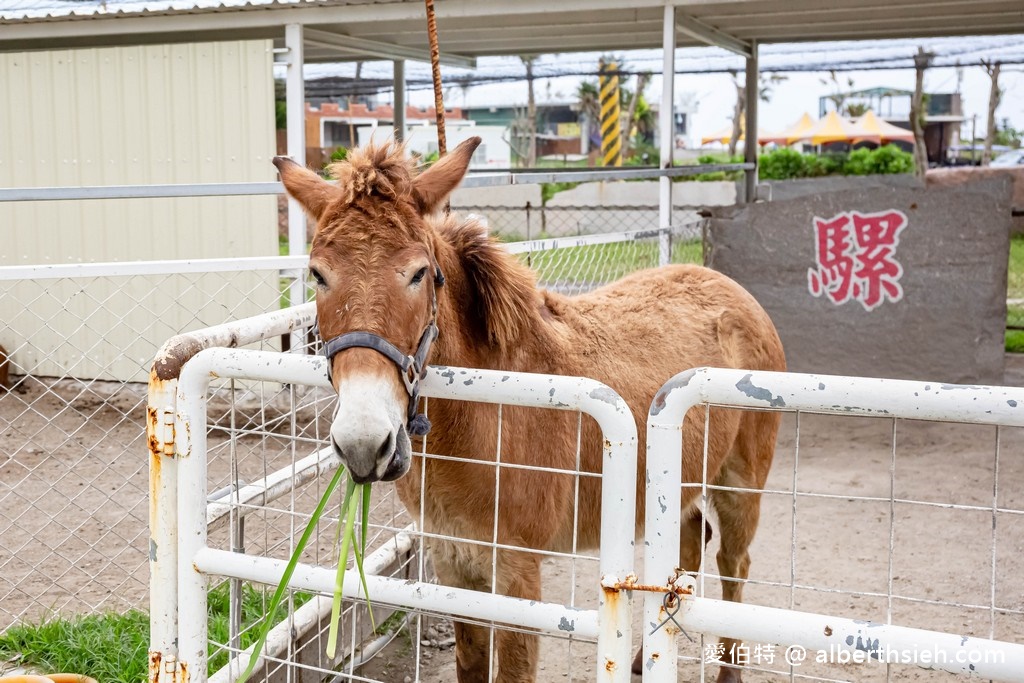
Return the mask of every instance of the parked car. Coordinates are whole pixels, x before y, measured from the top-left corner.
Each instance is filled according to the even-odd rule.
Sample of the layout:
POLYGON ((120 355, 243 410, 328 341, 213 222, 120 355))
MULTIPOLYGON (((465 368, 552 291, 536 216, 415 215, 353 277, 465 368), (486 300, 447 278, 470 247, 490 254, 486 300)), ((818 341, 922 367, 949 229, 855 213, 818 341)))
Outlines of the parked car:
POLYGON ((997 157, 991 162, 990 166, 1000 168, 1024 166, 1024 149, 1017 149, 1002 154, 997 157))

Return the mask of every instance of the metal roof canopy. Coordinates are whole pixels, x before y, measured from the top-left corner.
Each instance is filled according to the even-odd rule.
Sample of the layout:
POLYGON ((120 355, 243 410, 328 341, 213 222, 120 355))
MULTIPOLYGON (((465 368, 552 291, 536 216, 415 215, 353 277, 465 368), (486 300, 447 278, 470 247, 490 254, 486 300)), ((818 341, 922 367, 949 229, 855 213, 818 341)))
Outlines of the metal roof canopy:
MULTIPOLYGON (((678 45, 714 44, 748 56, 752 40, 760 43, 1024 33, 1024 4, 1016 0, 668 0, 473 0, 436 0, 441 42, 449 64, 468 66, 476 56, 641 49, 663 47, 664 6, 674 6, 678 45)), ((283 25, 296 23, 306 27, 305 62, 381 59, 426 59, 428 54, 422 0, 250 0, 243 4, 238 0, 110 0, 104 4, 46 0, 0 0, 0 50, 57 49, 67 47, 257 38, 274 38, 278 47, 284 47, 283 25)))

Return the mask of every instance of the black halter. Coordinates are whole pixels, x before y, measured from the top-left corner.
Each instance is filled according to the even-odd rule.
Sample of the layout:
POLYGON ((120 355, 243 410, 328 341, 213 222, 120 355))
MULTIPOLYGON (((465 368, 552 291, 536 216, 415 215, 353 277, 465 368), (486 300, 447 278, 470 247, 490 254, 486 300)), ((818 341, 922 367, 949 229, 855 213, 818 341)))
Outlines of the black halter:
MULTIPOLYGON (((392 361, 398 368, 409 397, 407 421, 407 429, 410 435, 424 436, 429 432, 431 425, 425 414, 417 413, 417 407, 420 389, 420 382, 426 373, 428 357, 431 345, 438 335, 438 329, 436 323, 437 307, 436 290, 432 294, 432 317, 422 334, 414 355, 406 355, 391 342, 376 334, 364 331, 348 332, 324 342, 323 354, 328 360, 327 374, 330 381, 333 356, 348 348, 368 348, 376 351, 392 361)), ((434 288, 444 285, 444 277, 439 268, 435 268, 434 288)))

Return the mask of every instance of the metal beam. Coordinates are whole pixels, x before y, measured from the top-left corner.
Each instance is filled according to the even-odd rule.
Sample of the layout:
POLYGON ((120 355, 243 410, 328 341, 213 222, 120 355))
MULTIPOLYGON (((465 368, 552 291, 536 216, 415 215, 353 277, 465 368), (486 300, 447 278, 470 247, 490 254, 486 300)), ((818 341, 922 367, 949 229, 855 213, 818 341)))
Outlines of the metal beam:
POLYGON ((758 181, 757 156, 759 147, 758 138, 759 71, 758 46, 757 41, 751 41, 751 55, 746 61, 745 86, 746 110, 745 132, 744 139, 744 154, 745 162, 755 166, 745 172, 746 202, 751 203, 757 200, 756 192, 758 181))
POLYGON ((748 58, 753 54, 751 44, 711 26, 694 17, 682 14, 677 21, 677 30, 684 34, 713 46, 717 46, 748 58))
MULTIPOLYGON (((286 118, 287 154, 300 166, 305 167, 305 98, 303 69, 304 65, 304 27, 300 24, 289 24, 285 26, 286 60, 286 118)), ((287 217, 288 233, 288 253, 293 257, 307 254, 307 221, 303 209, 294 198, 289 197, 287 217)), ((297 305, 305 299, 305 286, 302 276, 292 277, 289 286, 290 305, 297 305)), ((290 348, 298 352, 303 348, 301 331, 292 331, 290 348)))
MULTIPOLYGON (((675 132, 674 99, 676 33, 676 8, 671 5, 665 5, 663 17, 663 47, 662 93, 659 117, 660 147, 660 168, 672 168, 674 164, 675 132)), ((672 180, 668 176, 659 179, 659 227, 667 230, 659 239, 659 265, 666 265, 671 262, 671 233, 673 200, 672 199, 672 180)))
MULTIPOLYGON (((305 31, 305 39, 308 44, 339 51, 343 54, 374 57, 391 60, 404 59, 426 62, 430 61, 430 50, 398 45, 391 43, 346 35, 307 27, 305 31)), ((470 68, 476 68, 476 58, 442 52, 440 60, 443 65, 470 68)))
POLYGON ((394 115, 393 122, 394 136, 395 140, 400 142, 404 139, 406 131, 406 87, 405 64, 405 60, 393 60, 393 80, 394 96, 393 107, 394 115))

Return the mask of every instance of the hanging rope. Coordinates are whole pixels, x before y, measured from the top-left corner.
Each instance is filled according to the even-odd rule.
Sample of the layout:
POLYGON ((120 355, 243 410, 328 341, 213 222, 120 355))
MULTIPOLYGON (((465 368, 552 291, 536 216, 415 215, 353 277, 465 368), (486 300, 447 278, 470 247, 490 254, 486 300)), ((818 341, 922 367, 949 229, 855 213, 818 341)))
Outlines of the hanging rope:
POLYGON ((445 117, 441 79, 437 30, 433 0, 425 0, 427 21, 427 26, 430 50, 434 95, 437 131, 439 158, 445 156, 446 152, 445 117))
MULTIPOLYGON (((433 0, 425 0, 426 8, 428 36, 429 40, 435 105, 435 115, 437 128, 438 150, 438 158, 446 156, 445 114, 440 69, 440 61, 436 21, 433 0)), ((446 200, 443 211, 446 216, 450 214, 450 200, 446 200)))

